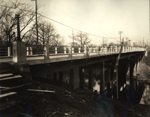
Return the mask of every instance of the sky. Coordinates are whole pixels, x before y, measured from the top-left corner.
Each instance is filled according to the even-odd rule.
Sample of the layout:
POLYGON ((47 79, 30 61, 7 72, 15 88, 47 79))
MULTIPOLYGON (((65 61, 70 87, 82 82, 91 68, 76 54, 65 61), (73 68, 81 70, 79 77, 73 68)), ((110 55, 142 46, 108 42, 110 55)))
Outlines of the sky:
MULTIPOLYGON (((103 36, 107 43, 112 42, 116 43, 120 40, 120 36, 117 32, 122 31, 121 38, 122 36, 125 40, 128 36, 132 43, 135 42, 139 43, 144 41, 146 43, 148 42, 149 38, 149 0, 37 0, 37 2, 40 7, 39 12, 48 17, 59 22, 69 26, 75 29, 91 34, 89 37, 92 41, 90 42, 93 44, 102 44, 103 40, 103 36), (92 36, 95 35, 97 36, 92 36)), ((56 28, 59 34, 60 33, 64 37, 66 45, 72 41, 72 40, 67 36, 72 34, 72 30, 75 34, 77 31, 72 29, 59 24, 48 19, 43 19, 50 22, 56 27, 56 28)), ((35 7, 35 2, 30 0, 20 0, 23 2, 32 5, 34 9, 35 7)))

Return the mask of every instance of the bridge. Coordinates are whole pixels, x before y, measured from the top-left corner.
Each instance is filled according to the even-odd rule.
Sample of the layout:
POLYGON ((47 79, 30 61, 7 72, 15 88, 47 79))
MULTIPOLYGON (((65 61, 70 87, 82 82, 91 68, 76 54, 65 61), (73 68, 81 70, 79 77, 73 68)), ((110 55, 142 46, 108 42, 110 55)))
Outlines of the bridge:
POLYGON ((115 69, 116 61, 118 57, 121 47, 117 46, 108 48, 104 47, 100 48, 99 47, 91 48, 85 45, 83 49, 79 47, 75 52, 75 48, 71 46, 68 47, 64 46, 61 53, 58 52, 58 47, 54 47, 54 54, 50 53, 51 50, 50 45, 46 44, 43 48, 43 54, 34 54, 32 47, 26 47, 25 42, 15 42, 13 48, 13 55, 9 56, 1 57, 0 60, 1 63, 6 63, 12 66, 20 74, 24 72, 29 71, 31 75, 30 80, 37 80, 49 82, 54 81, 59 84, 68 85, 74 89, 80 89, 89 88, 90 90, 94 90, 94 79, 93 74, 95 67, 98 72, 97 74, 100 85, 100 92, 102 96, 107 90, 107 94, 111 91, 110 95, 117 99, 123 94, 126 93, 126 86, 129 85, 133 87, 137 91, 137 84, 134 84, 134 79, 135 81, 137 77, 137 72, 138 62, 141 60, 145 53, 145 49, 137 47, 127 47, 123 46, 117 69, 115 69), (133 78, 133 72, 135 72, 136 76, 133 78), (114 77, 114 69, 117 75, 114 77), (66 77, 65 73, 67 71, 68 75, 66 77), (126 75, 128 72, 129 76, 127 78, 126 75), (85 76, 85 69, 87 74, 85 76))

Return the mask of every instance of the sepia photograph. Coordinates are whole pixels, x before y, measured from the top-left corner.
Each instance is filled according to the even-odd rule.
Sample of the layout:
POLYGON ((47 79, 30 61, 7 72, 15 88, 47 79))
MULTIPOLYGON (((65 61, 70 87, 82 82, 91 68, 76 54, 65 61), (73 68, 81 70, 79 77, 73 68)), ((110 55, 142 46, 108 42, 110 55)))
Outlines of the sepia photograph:
POLYGON ((150 0, 0 0, 0 117, 150 117, 150 0))

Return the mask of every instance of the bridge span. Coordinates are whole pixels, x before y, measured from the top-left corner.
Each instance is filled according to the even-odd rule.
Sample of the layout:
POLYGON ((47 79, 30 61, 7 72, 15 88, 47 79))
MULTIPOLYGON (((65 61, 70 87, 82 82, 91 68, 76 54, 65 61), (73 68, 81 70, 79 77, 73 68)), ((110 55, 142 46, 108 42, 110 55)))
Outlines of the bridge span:
POLYGON ((73 53, 72 51, 72 47, 70 47, 69 52, 70 53, 60 54, 49 54, 49 47, 45 45, 44 54, 42 55, 38 55, 26 56, 26 55, 26 51, 21 51, 15 50, 13 55, 12 57, 1 57, 1 62, 6 62, 12 65, 13 65, 14 69, 15 69, 21 72, 25 72, 28 68, 32 77, 33 78, 29 80, 36 79, 45 80, 45 79, 50 81, 52 80, 64 85, 67 83, 71 87, 74 89, 84 89, 86 86, 87 81, 88 81, 88 85, 87 87, 91 90, 93 90, 94 82, 93 74, 94 70, 94 68, 98 69, 98 73, 97 74, 100 85, 100 92, 102 96, 107 90, 108 93, 111 92, 111 96, 118 99, 122 94, 123 93, 121 92, 126 93, 126 86, 130 84, 130 87, 134 87, 135 91, 137 88, 137 83, 136 86, 133 82, 137 77, 136 75, 133 79, 133 71, 134 73, 135 71, 137 75, 137 70, 138 62, 141 60, 145 53, 145 49, 141 48, 136 49, 136 48, 128 50, 123 49, 122 53, 121 54, 119 62, 118 67, 116 70, 116 75, 114 78, 114 73, 116 62, 117 57, 118 59, 119 49, 114 51, 107 49, 100 51, 99 50, 92 52, 89 51, 87 47, 85 47, 84 52, 77 53, 73 53), (65 81, 64 72, 66 71, 70 72, 68 77, 67 82, 65 81), (88 72, 88 74, 85 79, 85 68, 88 72), (21 52, 25 52, 25 53, 21 54, 18 54, 21 52), (126 78, 128 72, 129 76, 127 77, 126 78), (17 51, 18 51, 18 53, 14 53, 17 51), (52 74, 52 76, 49 75, 52 74), (22 57, 24 56, 25 58, 22 57))

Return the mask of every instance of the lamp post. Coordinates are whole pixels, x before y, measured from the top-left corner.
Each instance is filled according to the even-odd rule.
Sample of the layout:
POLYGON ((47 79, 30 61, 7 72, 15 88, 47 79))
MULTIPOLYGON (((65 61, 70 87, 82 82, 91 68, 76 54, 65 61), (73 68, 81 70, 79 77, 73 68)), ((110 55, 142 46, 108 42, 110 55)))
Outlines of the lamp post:
POLYGON ((36 20, 36 26, 37 38, 37 44, 38 42, 38 28, 37 15, 37 0, 32 0, 30 1, 35 1, 35 8, 36 20))
POLYGON ((15 17, 17 21, 17 41, 21 41, 20 36, 20 29, 19 18, 20 18, 19 14, 16 14, 15 17))

